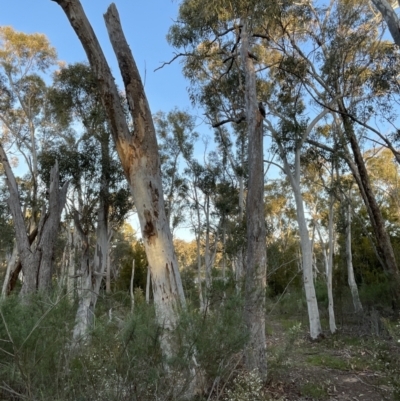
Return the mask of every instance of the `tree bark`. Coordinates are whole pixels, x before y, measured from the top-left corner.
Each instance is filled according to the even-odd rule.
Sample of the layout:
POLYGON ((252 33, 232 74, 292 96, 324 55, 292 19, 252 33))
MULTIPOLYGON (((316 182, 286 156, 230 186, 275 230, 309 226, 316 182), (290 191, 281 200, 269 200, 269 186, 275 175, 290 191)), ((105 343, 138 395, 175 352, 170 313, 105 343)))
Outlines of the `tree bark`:
POLYGON ((93 71, 98 81, 101 97, 115 144, 126 176, 128 180, 137 210, 153 283, 154 299, 159 323, 167 329, 172 329, 176 326, 177 312, 180 304, 185 302, 176 258, 173 247, 172 238, 166 217, 162 192, 160 166, 156 137, 151 114, 138 71, 127 43, 123 34, 115 5, 110 6, 105 16, 106 24, 112 44, 118 60, 125 87, 129 110, 134 124, 133 133, 129 130, 124 111, 109 67, 96 37, 79 1, 75 0, 54 0, 62 7, 79 38, 86 52, 93 71))
POLYGON ((372 0, 372 2, 381 14, 386 23, 388 27, 392 37, 397 46, 400 46, 400 21, 396 13, 393 9, 390 3, 386 0, 372 0))
POLYGON ((253 62, 249 55, 249 43, 246 22, 242 25, 241 38, 241 61, 245 76, 245 98, 247 129, 249 141, 248 149, 249 173, 248 189, 246 207, 247 231, 247 263, 245 273, 245 305, 244 318, 250 334, 249 344, 246 349, 246 364, 249 371, 257 369, 261 378, 265 379, 267 374, 265 322, 266 257, 266 231, 264 213, 263 128, 263 117, 258 107, 256 87, 256 76, 253 62))
POLYGON ((367 169, 356 137, 354 132, 354 128, 350 119, 346 108, 343 101, 338 101, 338 105, 343 124, 344 132, 346 137, 350 144, 354 158, 358 173, 358 177, 355 177, 368 212, 372 227, 373 228, 377 244, 377 250, 384 264, 386 272, 389 276, 389 280, 391 284, 392 298, 394 305, 400 305, 400 276, 390 239, 385 227, 385 223, 371 186, 367 169))
POLYGON ((355 280, 352 259, 351 233, 351 227, 352 215, 351 204, 349 203, 345 212, 346 223, 345 232, 345 247, 346 259, 348 278, 348 282, 352 296, 353 303, 355 312, 360 314, 363 310, 363 308, 359 297, 358 288, 355 280))
MULTIPOLYGON (((123 33, 116 7, 112 3, 104 16, 110 40, 117 58, 124 85, 127 102, 134 126, 133 133, 129 129, 116 85, 100 45, 84 12, 79 0, 53 0, 61 6, 85 49, 90 64, 98 83, 101 98, 108 122, 124 172, 129 184, 137 211, 149 266, 151 273, 155 307, 158 323, 165 329, 161 344, 164 355, 169 359, 177 352, 170 332, 176 328, 179 308, 186 304, 171 233, 165 213, 157 141, 151 113, 137 67, 123 33)), ((191 385, 197 387, 198 381, 194 376, 191 385)))
POLYGON ((300 241, 302 256, 303 281, 305 292, 308 311, 310 332, 310 337, 313 339, 317 339, 322 332, 320 321, 319 312, 313 277, 313 265, 311 243, 307 226, 307 222, 305 216, 304 205, 302 195, 300 189, 300 183, 295 181, 294 177, 289 173, 288 175, 291 182, 295 198, 296 206, 297 219, 299 227, 300 241))
POLYGON ((0 157, 6 176, 7 185, 10 193, 10 197, 8 201, 14 222, 16 234, 16 241, 21 262, 24 280, 20 294, 22 298, 38 290, 47 290, 51 287, 53 254, 62 211, 65 205, 68 182, 60 189, 59 184, 58 163, 51 169, 49 195, 49 205, 47 214, 45 206, 43 207, 39 222, 37 229, 37 237, 34 249, 31 249, 31 243, 26 230, 24 218, 21 207, 17 183, 5 152, 0 143, 0 157))

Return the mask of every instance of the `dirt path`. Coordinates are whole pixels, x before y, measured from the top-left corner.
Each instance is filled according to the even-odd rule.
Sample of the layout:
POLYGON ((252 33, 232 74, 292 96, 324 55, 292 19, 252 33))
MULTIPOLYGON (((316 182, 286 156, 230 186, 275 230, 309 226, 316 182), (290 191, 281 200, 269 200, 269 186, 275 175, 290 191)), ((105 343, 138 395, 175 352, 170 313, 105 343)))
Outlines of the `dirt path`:
POLYGON ((279 321, 272 321, 269 326, 268 346, 270 379, 267 390, 270 399, 284 401, 310 401, 317 400, 346 401, 369 401, 400 400, 400 345, 388 336, 386 338, 339 333, 334 335, 329 335, 317 342, 312 342, 308 339, 303 327, 295 322, 279 321))

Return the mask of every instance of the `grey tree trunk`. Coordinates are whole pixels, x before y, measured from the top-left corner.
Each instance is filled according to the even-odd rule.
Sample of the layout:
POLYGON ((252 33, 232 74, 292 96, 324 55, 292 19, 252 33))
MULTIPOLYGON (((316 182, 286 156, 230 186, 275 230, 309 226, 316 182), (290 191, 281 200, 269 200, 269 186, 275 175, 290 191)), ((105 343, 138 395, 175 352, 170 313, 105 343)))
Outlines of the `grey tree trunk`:
POLYGON ((386 0, 371 0, 374 5, 382 15, 383 19, 384 19, 388 27, 392 37, 397 46, 400 46, 400 22, 399 18, 389 2, 386 0))
POLYGON ((0 299, 3 300, 7 297, 8 293, 9 285, 11 274, 13 272, 15 272, 20 261, 18 257, 18 250, 17 245, 18 244, 14 243, 13 250, 10 258, 7 264, 7 268, 2 288, 1 298, 0 299))
POLYGON ((67 287, 67 291, 69 299, 73 301, 74 300, 75 284, 76 279, 75 278, 75 257, 76 253, 75 234, 74 230, 70 227, 68 227, 68 246, 69 250, 68 257, 68 266, 67 287))
POLYGON ((250 48, 247 29, 247 22, 243 22, 241 34, 241 62, 245 77, 245 99, 247 128, 249 143, 248 147, 249 175, 246 209, 247 227, 247 262, 245 272, 245 305, 244 318, 250 334, 249 344, 246 349, 246 364, 249 371, 257 369, 261 377, 265 380, 267 373, 265 322, 266 257, 266 231, 264 213, 264 187, 263 134, 263 116, 260 111, 257 100, 256 83, 256 76, 253 62, 249 55, 250 48))
POLYGON ((146 288, 146 292, 145 297, 147 305, 148 304, 150 303, 150 282, 151 278, 150 274, 150 270, 147 266, 147 271, 146 288))
POLYGON ((6 176, 7 185, 10 193, 9 204, 14 221, 18 251, 21 260, 22 270, 24 276, 24 280, 20 294, 22 298, 34 292, 38 289, 43 291, 48 290, 51 286, 54 249, 60 222, 61 214, 65 204, 68 186, 68 182, 60 189, 59 184, 58 163, 51 169, 48 208, 47 213, 45 206, 43 206, 37 230, 37 239, 32 250, 31 245, 26 229, 24 218, 21 207, 17 183, 5 152, 0 143, 0 157, 6 176))
POLYGON ((130 288, 131 306, 131 311, 133 314, 134 310, 134 303, 135 305, 134 298, 134 287, 133 289, 134 282, 135 264, 135 260, 133 259, 132 263, 132 267, 130 283, 130 288))

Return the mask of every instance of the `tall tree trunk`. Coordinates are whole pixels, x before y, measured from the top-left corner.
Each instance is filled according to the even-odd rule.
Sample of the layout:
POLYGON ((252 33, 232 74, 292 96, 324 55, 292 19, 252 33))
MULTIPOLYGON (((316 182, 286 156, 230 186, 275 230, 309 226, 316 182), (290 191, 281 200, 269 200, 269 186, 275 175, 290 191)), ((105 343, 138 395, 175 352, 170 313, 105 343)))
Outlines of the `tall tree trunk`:
POLYGON ((400 46, 400 22, 399 18, 389 2, 386 0, 372 0, 372 2, 381 14, 387 24, 392 37, 397 46, 400 46))
POLYGON ((62 7, 79 38, 87 54, 90 64, 98 82, 103 105, 106 111, 109 124, 124 171, 129 183, 137 210, 153 283, 154 299, 159 322, 167 329, 175 328, 180 301, 184 304, 184 296, 175 253, 173 247, 172 238, 166 217, 162 192, 160 166, 156 137, 151 114, 137 68, 128 45, 123 34, 115 5, 111 5, 105 15, 106 24, 113 47, 118 60, 125 87, 129 110, 132 116, 134 127, 133 133, 129 129, 126 118, 112 74, 93 30, 78 0, 54 0, 62 7))
POLYGON ((75 227, 81 241, 82 247, 81 262, 80 273, 81 277, 80 281, 81 285, 78 291, 79 300, 78 307, 75 318, 75 323, 73 331, 73 347, 79 347, 80 342, 86 338, 88 332, 88 328, 92 326, 94 319, 94 311, 92 291, 93 291, 93 267, 90 262, 89 241, 80 224, 78 213, 75 211, 74 215, 75 227))
MULTIPOLYGON (((329 321, 330 330, 333 335, 337 330, 335 319, 334 307, 333 292, 332 288, 333 274, 333 263, 334 241, 333 223, 334 203, 334 199, 333 194, 330 194, 329 210, 328 231, 328 248, 327 273, 326 271, 327 277, 328 301, 329 321)), ((332 178, 333 180, 333 173, 332 178)))
POLYGON ((245 305, 244 318, 250 334, 249 344, 246 349, 246 364, 249 371, 257 369, 261 377, 265 380, 267 373, 265 322, 266 257, 266 231, 264 213, 263 128, 263 116, 260 111, 257 100, 256 83, 256 76, 253 62, 249 55, 249 42, 247 28, 247 22, 243 22, 241 34, 241 61, 245 76, 245 99, 247 128, 249 143, 248 147, 249 175, 246 209, 247 229, 247 263, 245 273, 245 305))
POLYGON ((75 280, 76 280, 75 275, 76 274, 75 269, 76 243, 75 245, 75 233, 72 227, 68 227, 68 246, 69 250, 68 257, 68 269, 67 284, 67 288, 68 298, 73 301, 74 300, 75 280))
POLYGON ((150 270, 148 266, 147 267, 147 271, 146 288, 146 292, 145 297, 147 305, 148 304, 150 303, 150 283, 151 279, 150 270))
POLYGON ((300 183, 295 181, 293 176, 291 176, 291 181, 296 203, 296 207, 297 219, 299 227, 300 241, 302 256, 302 261, 303 281, 305 292, 308 311, 310 332, 310 337, 313 339, 317 339, 322 332, 320 321, 319 312, 313 277, 313 264, 311 244, 306 220, 302 195, 300 189, 300 183))
POLYGON ((351 233, 351 229, 352 213, 351 205, 352 204, 348 203, 345 213, 346 224, 345 229, 345 245, 346 259, 348 278, 348 282, 350 289, 352 297, 355 312, 358 313, 362 312, 363 308, 359 297, 358 288, 355 280, 352 259, 351 233))
MULTIPOLYGON (((166 357, 172 357, 176 351, 171 332, 176 327, 179 307, 186 304, 176 256, 173 245, 172 237, 165 213, 157 140, 151 113, 137 67, 122 30, 117 10, 114 4, 109 7, 104 17, 111 42, 117 58, 124 85, 127 102, 134 126, 133 132, 129 129, 124 109, 111 72, 98 41, 81 5, 79 0, 53 0, 61 6, 84 47, 92 69, 97 80, 103 105, 120 160, 131 190, 138 215, 152 279, 154 301, 158 323, 165 329, 161 342, 163 352, 166 357)), ((202 377, 194 377, 190 388, 195 388, 202 377)))
POLYGON ((375 198, 370 182, 369 177, 361 151, 356 137, 354 132, 354 128, 352 122, 348 116, 348 112, 342 100, 337 102, 343 123, 344 132, 350 144, 353 154, 359 177, 355 177, 368 212, 377 243, 377 250, 386 268, 386 272, 389 276, 389 280, 391 284, 392 298, 394 305, 400 305, 400 276, 390 239, 385 227, 385 223, 379 207, 375 198))

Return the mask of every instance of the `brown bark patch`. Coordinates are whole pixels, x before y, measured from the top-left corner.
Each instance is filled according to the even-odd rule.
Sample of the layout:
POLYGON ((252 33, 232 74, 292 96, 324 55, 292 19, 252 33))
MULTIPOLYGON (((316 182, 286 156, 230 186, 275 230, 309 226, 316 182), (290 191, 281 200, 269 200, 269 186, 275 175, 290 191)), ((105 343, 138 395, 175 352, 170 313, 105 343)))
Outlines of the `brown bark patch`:
POLYGON ((148 209, 145 209, 144 212, 145 221, 146 221, 143 233, 149 244, 152 244, 153 240, 153 238, 151 238, 156 236, 156 230, 153 221, 151 213, 148 209))

